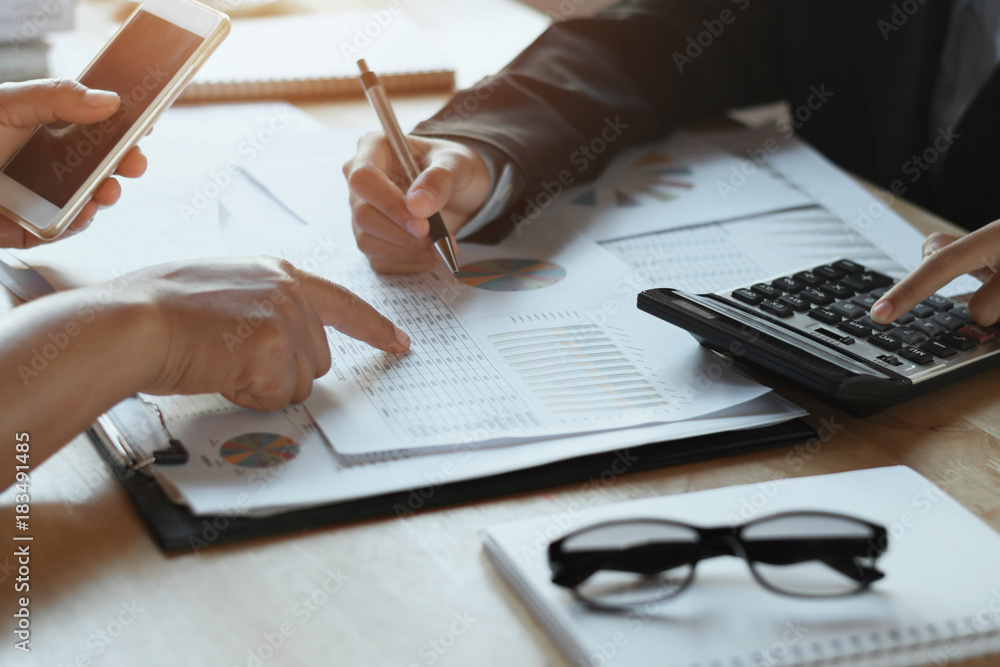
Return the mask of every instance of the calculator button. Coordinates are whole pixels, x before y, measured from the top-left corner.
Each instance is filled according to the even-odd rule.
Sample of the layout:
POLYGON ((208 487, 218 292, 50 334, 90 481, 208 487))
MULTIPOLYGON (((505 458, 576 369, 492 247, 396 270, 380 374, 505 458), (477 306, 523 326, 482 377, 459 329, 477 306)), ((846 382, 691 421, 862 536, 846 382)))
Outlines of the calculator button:
POLYGON ((957 306, 951 310, 949 314, 962 320, 966 324, 973 324, 973 321, 971 317, 968 312, 968 308, 965 306, 957 306))
POLYGON ((937 295, 932 295, 923 301, 922 303, 938 311, 943 311, 951 309, 955 304, 950 299, 937 295))
POLYGON ((884 333, 878 333, 868 339, 870 343, 885 350, 892 351, 900 349, 902 345, 902 343, 884 333))
POLYGON ((872 333, 872 329, 857 322, 849 320, 838 323, 838 328, 842 331, 852 334, 859 337, 869 337, 872 333))
POLYGON ((731 296, 736 299, 750 305, 757 305, 763 301, 764 297, 745 288, 740 288, 732 292, 731 296))
POLYGON ((776 280, 772 281, 771 285, 784 291, 790 293, 795 293, 806 287, 806 284, 800 281, 790 277, 783 277, 776 280))
POLYGON ((814 269, 813 273, 821 276, 831 281, 835 281, 845 276, 847 272, 840 269, 832 265, 824 265, 814 269))
POLYGON ((869 294, 873 296, 877 299, 885 295, 889 290, 891 286, 881 287, 870 291, 869 294))
POLYGON ((812 271, 803 271, 792 275, 794 278, 804 283, 810 287, 817 287, 826 281, 825 277, 820 276, 812 271))
POLYGON ((819 326, 814 332, 824 335, 845 345, 852 345, 856 342, 854 338, 847 336, 843 336, 819 326))
POLYGON ((935 322, 944 327, 948 331, 954 331, 960 328, 966 324, 961 318, 957 317, 946 311, 947 312, 939 312, 934 314, 931 319, 935 322))
POLYGON ((946 332, 945 327, 935 321, 928 319, 919 319, 908 325, 912 328, 920 330, 930 338, 938 336, 946 332))
POLYGON ((828 324, 838 324, 842 319, 840 315, 830 310, 822 308, 817 308, 809 312, 809 316, 822 322, 828 324))
POLYGON ((865 316, 868 311, 854 303, 848 302, 838 302, 829 306, 829 309, 839 314, 848 319, 856 319, 865 316))
POLYGON ((931 316, 935 312, 933 308, 925 304, 921 303, 914 306, 909 312, 918 318, 926 318, 931 316))
POLYGON ((844 277, 841 282, 858 291, 866 292, 881 287, 889 286, 893 282, 891 278, 882 274, 872 271, 866 271, 861 273, 853 274, 844 277))
POLYGON ((976 347, 977 345, 976 341, 969 337, 963 335, 952 333, 947 333, 940 337, 941 342, 945 343, 954 347, 961 351, 967 351, 976 347))
POLYGON ((884 332, 894 327, 892 324, 883 324, 874 322, 869 315, 867 315, 859 320, 860 324, 870 328, 878 332, 884 332))
POLYGON ((778 302, 785 304, 797 312, 804 312, 810 310, 810 304, 806 301, 794 295, 789 294, 779 297, 778 302))
POLYGON ((791 317, 793 314, 793 309, 786 305, 777 301, 771 300, 765 300, 760 303, 758 307, 766 312, 781 318, 791 317))
POLYGON ((864 267, 848 259, 842 259, 834 263, 831 265, 847 273, 859 273, 865 271, 864 267))
POLYGON ((782 291, 775 287, 763 283, 759 283, 751 286, 750 290, 771 299, 775 299, 781 295, 782 291))
POLYGON ((822 306, 828 305, 834 301, 834 297, 813 287, 809 287, 801 291, 798 296, 815 305, 822 306))
POLYGON ((985 327, 978 325, 968 325, 959 329, 958 333, 974 340, 979 344, 984 344, 994 340, 997 332, 990 327, 985 327))
POLYGON ((956 355, 957 351, 954 347, 936 340, 930 340, 921 344, 920 348, 938 357, 946 358, 956 355))
POLYGON ((923 332, 914 328, 902 327, 896 327, 889 331, 888 335, 904 343, 911 345, 915 345, 926 341, 929 337, 923 332))
POLYGON ((911 313, 908 312, 903 314, 892 323, 895 325, 900 326, 904 326, 910 324, 916 320, 915 316, 911 313))
POLYGON ((877 301, 877 298, 869 294, 858 294, 851 299, 851 302, 863 307, 867 312, 871 309, 877 301))
POLYGON ((822 285, 820 289, 838 298, 844 299, 849 298, 855 294, 855 290, 854 290, 840 282, 830 282, 822 285))
POLYGON ((932 355, 922 350, 915 347, 905 347, 900 350, 899 354, 905 358, 919 365, 925 365, 931 363, 933 359, 932 355))
POLYGON ((881 355, 876 358, 890 365, 895 366, 899 366, 903 363, 896 357, 892 355, 881 355))

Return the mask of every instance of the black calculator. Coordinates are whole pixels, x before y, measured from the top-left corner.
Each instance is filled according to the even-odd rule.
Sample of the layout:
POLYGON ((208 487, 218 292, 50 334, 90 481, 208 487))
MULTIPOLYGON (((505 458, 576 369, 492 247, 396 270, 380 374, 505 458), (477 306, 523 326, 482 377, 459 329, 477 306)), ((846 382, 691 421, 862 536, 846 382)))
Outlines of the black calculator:
POLYGON ((876 324, 868 315, 872 305, 895 283, 892 278, 845 258, 822 265, 718 293, 696 295, 669 288, 642 291, 638 297, 638 308, 689 331, 702 344, 739 361, 777 375, 856 414, 867 414, 1000 364, 1000 327, 978 325, 971 320, 963 297, 931 296, 889 325, 876 324))

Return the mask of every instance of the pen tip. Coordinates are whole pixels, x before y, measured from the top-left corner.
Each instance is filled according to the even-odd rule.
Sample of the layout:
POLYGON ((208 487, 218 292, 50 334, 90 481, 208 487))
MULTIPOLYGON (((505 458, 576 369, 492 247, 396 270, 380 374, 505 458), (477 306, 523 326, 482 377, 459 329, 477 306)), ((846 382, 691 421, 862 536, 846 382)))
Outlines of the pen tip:
POLYGON ((366 62, 365 59, 360 59, 356 62, 359 68, 362 73, 367 73, 370 71, 366 62))

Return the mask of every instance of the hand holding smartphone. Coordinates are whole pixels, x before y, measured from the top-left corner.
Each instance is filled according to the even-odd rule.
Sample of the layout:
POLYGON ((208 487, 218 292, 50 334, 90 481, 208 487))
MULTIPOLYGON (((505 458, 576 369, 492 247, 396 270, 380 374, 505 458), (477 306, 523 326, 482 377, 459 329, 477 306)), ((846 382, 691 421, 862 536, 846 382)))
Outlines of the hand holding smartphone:
POLYGON ((192 0, 146 0, 122 26, 82 74, 79 81, 89 88, 116 92, 122 101, 119 108, 109 119, 88 125, 56 123, 40 126, 0 172, 0 211, 39 238, 50 240, 60 235, 164 110, 174 101, 207 58, 229 33, 229 17, 192 0))

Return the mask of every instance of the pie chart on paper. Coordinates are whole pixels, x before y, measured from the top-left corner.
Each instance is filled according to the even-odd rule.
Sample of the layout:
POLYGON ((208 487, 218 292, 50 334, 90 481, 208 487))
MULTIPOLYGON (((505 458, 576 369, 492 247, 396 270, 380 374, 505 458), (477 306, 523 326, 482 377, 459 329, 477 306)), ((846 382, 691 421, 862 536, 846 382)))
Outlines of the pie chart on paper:
POLYGON ((271 433, 250 433, 233 437, 224 443, 220 449, 220 456, 229 463, 240 467, 259 468, 272 467, 283 464, 295 458, 299 452, 299 444, 288 437, 271 433))
POLYGON ((554 263, 543 260, 529 259, 493 259, 474 262, 461 267, 457 277, 462 282, 470 286, 489 291, 503 292, 535 290, 551 286, 563 280, 567 274, 566 269, 554 263))

